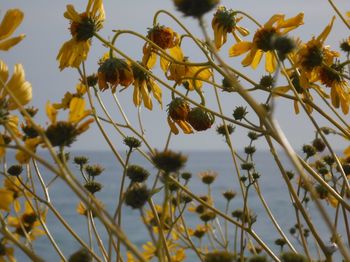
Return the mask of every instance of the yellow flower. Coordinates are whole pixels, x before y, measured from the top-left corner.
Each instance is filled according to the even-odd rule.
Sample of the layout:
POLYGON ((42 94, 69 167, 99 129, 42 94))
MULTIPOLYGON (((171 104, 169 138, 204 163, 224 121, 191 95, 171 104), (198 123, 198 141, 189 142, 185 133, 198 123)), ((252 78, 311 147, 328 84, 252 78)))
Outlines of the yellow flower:
POLYGON ((213 17, 212 23, 212 27, 214 31, 214 40, 216 48, 220 49, 222 45, 226 43, 227 39, 227 34, 232 33, 236 41, 240 42, 241 40, 237 32, 243 36, 247 36, 250 32, 248 30, 236 24, 244 17, 236 17, 237 13, 234 11, 223 6, 219 6, 216 12, 213 17))
POLYGON ((7 222, 8 220, 8 225, 15 228, 15 229, 14 233, 22 237, 24 237, 29 236, 30 240, 34 240, 38 237, 45 234, 46 233, 42 230, 38 228, 41 225, 40 220, 41 218, 44 222, 46 219, 46 213, 43 209, 38 212, 32 208, 32 203, 31 203, 27 201, 25 203, 25 209, 23 213, 18 217, 15 217, 9 216, 7 222))
POLYGON ((325 41, 329 34, 333 26, 335 18, 334 16, 330 22, 318 37, 313 37, 310 41, 305 44, 301 44, 296 54, 294 59, 295 64, 301 71, 301 77, 300 82, 303 87, 307 88, 309 79, 318 80, 319 78, 319 70, 323 64, 330 65, 333 63, 333 59, 339 56, 339 53, 330 50, 328 46, 323 46, 325 41))
MULTIPOLYGON (((179 262, 184 261, 184 260, 186 257, 184 250, 180 246, 175 243, 174 243, 171 241, 167 241, 167 245, 170 253, 171 258, 171 262, 179 262)), ((147 242, 146 244, 142 246, 144 250, 143 255, 144 258, 148 261, 157 256, 157 249, 152 242, 147 242)))
POLYGON ((26 35, 22 34, 16 37, 9 38, 21 23, 23 19, 24 15, 22 11, 18 9, 11 9, 6 12, 6 13, 1 22, 0 27, 0 50, 5 51, 9 50, 11 48, 20 42, 25 36, 26 35))
POLYGON ((25 80, 25 73, 22 64, 16 64, 12 76, 9 81, 7 81, 9 76, 8 68, 6 64, 0 59, 0 79, 2 83, 0 83, 0 99, 6 99, 7 107, 8 110, 14 110, 18 108, 18 106, 12 97, 8 93, 5 88, 5 87, 11 91, 21 105, 25 105, 32 100, 32 87, 29 82, 25 80))
POLYGON ((10 247, 7 247, 5 241, 6 243, 6 240, 2 240, 0 243, 0 262, 8 262, 6 261, 12 262, 16 262, 16 260, 14 256, 14 248, 10 247))
POLYGON ((86 8, 84 13, 78 13, 75 9, 73 5, 67 5, 67 9, 63 16, 70 21, 70 30, 72 37, 72 39, 64 43, 59 52, 57 56, 57 60, 59 61, 59 65, 60 71, 67 67, 79 67, 82 62, 86 60, 91 44, 91 39, 95 32, 99 31, 102 27, 103 22, 105 19, 105 14, 103 5, 102 0, 89 0, 86 8))
MULTIPOLYGON (((312 102, 313 98, 310 92, 310 89, 313 89, 317 91, 321 96, 325 98, 329 98, 329 97, 326 93, 320 86, 315 83, 318 79, 308 79, 308 83, 306 88, 303 86, 301 86, 300 79, 300 77, 294 69, 291 69, 287 70, 288 77, 289 77, 292 83, 298 94, 300 94, 302 99, 308 101, 308 100, 312 102)), ((287 85, 288 86, 283 86, 277 87, 272 90, 274 96, 276 96, 287 93, 288 91, 292 90, 291 86, 287 85)), ((299 109, 299 102, 296 100, 294 100, 294 109, 296 114, 299 114, 300 110, 299 109)), ((308 103, 305 103, 306 109, 311 113, 313 109, 308 103)))
MULTIPOLYGON (((174 80, 178 84, 182 84, 189 90, 200 89, 203 84, 202 80, 207 81, 212 75, 212 74, 209 68, 200 66, 194 66, 181 64, 174 62, 170 62, 165 58, 161 56, 161 66, 166 75, 169 80, 174 80)), ((176 46, 170 50, 170 54, 175 61, 184 62, 189 62, 187 57, 184 56, 182 51, 180 47, 176 46)))
POLYGON ((262 27, 257 30, 253 38, 252 42, 243 41, 237 43, 230 48, 229 53, 230 56, 238 56, 247 52, 249 52, 243 60, 242 63, 243 66, 250 66, 255 70, 259 64, 264 52, 266 54, 266 58, 265 67, 266 71, 271 73, 275 71, 276 67, 276 58, 274 54, 274 41, 275 39, 284 35, 303 24, 304 13, 300 13, 294 17, 285 20, 285 16, 281 14, 277 14, 272 16, 262 27))
POLYGON ((88 129, 90 124, 94 121, 92 118, 86 120, 85 122, 81 123, 85 118, 91 114, 91 110, 85 110, 85 100, 80 97, 73 97, 69 104, 68 121, 57 121, 57 110, 48 102, 46 107, 46 111, 51 123, 47 128, 45 132, 46 136, 50 141, 53 146, 69 146, 76 140, 77 136, 84 132, 88 129))
POLYGON ((177 125, 182 129, 185 134, 189 134, 194 132, 193 131, 191 125, 187 122, 188 115, 190 111, 190 107, 186 100, 185 100, 181 98, 174 98, 168 106, 168 115, 167 120, 170 128, 172 132, 173 133, 177 135, 179 131, 176 125, 177 125))
MULTIPOLYGON (((157 25, 148 30, 147 38, 149 39, 157 45, 164 50, 170 50, 178 45, 179 41, 179 37, 178 34, 168 27, 157 25)), ((153 68, 156 62, 157 58, 157 49, 147 42, 143 47, 143 53, 142 64, 146 65, 147 68, 153 68)))
MULTIPOLYGON (((13 196, 13 203, 15 211, 18 212, 20 211, 21 207, 19 199, 22 195, 23 196, 23 183, 20 177, 7 176, 4 180, 4 189, 11 192, 13 196)), ((30 195, 26 194, 28 197, 32 195, 30 195)))
MULTIPOLYGON (((133 101, 135 105, 135 106, 139 107, 143 101, 144 104, 147 109, 152 110, 153 105, 152 107, 151 93, 162 107, 162 91, 156 82, 146 73, 140 69, 135 65, 131 66, 133 72, 134 80, 133 86, 134 84, 133 101)), ((142 65, 141 62, 140 65, 142 65)))
POLYGON ((321 66, 318 72, 321 83, 326 86, 331 88, 331 101, 333 106, 337 108, 340 106, 344 114, 348 114, 349 110, 350 100, 350 92, 349 94, 350 89, 349 85, 346 80, 342 77, 343 69, 338 63, 335 63, 330 66, 324 66, 326 65, 321 66))
MULTIPOLYGON (((76 210, 78 214, 85 216, 89 215, 88 214, 89 209, 88 209, 84 203, 80 201, 77 206, 76 210)), ((103 203, 101 201, 97 200, 100 204, 100 206, 103 206, 103 203)), ((92 216, 95 217, 96 215, 96 213, 94 212, 92 212, 92 216)))

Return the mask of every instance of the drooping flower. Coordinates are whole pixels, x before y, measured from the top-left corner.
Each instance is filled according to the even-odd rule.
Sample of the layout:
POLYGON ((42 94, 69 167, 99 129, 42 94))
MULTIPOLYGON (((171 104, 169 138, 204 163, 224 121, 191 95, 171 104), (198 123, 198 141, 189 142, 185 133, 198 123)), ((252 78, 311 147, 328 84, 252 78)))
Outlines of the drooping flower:
POLYGON ((183 84, 189 90, 200 89, 203 84, 202 80, 207 81, 212 75, 212 74, 209 68, 202 66, 195 66, 177 63, 177 61, 184 63, 188 62, 189 64, 188 58, 184 56, 182 51, 180 47, 176 46, 177 47, 172 48, 170 54, 175 61, 176 62, 171 62, 162 56, 161 61, 161 65, 164 72, 166 72, 166 75, 169 80, 174 80, 178 84, 183 84))
POLYGON ((0 50, 5 51, 7 51, 20 42, 26 36, 23 34, 19 34, 21 35, 14 37, 10 37, 21 23, 24 17, 24 15, 22 11, 18 9, 9 9, 6 13, 2 20, 0 24, 0 50))
POLYGON ((9 110, 14 110, 18 108, 18 106, 13 97, 8 93, 7 89, 10 90, 13 95, 16 99, 21 105, 25 105, 29 103, 32 99, 32 87, 30 83, 25 79, 25 73, 22 64, 16 64, 12 76, 8 81, 9 74, 7 65, 0 59, 0 81, 1 79, 0 88, 0 99, 6 100, 7 108, 9 110))
POLYGON ((243 17, 237 17, 237 13, 232 9, 228 9, 223 6, 219 6, 216 12, 213 17, 212 22, 212 27, 214 31, 214 40, 216 48, 219 49, 226 43, 227 39, 227 34, 231 32, 237 42, 242 41, 237 32, 243 36, 247 36, 249 33, 249 31, 243 27, 236 25, 243 17))
MULTIPOLYGON (((158 46, 165 51, 168 50, 171 52, 172 48, 176 47, 179 42, 179 35, 170 28, 165 26, 156 25, 148 30, 147 38, 158 46)), ((153 68, 156 62, 159 51, 153 46, 150 43, 146 42, 143 47, 143 53, 142 64, 149 68, 153 68)))
POLYGON ((113 93, 116 91, 116 86, 121 85, 127 87, 134 81, 133 72, 128 62, 122 59, 114 57, 110 57, 106 58, 102 58, 98 72, 98 82, 99 88, 102 92, 110 87, 113 93))
POLYGON ((176 125, 177 125, 182 129, 185 134, 189 134, 194 132, 193 131, 191 125, 187 122, 188 114, 190 111, 190 107, 186 100, 181 98, 174 98, 168 106, 168 115, 167 120, 169 125, 172 132, 173 133, 178 135, 179 131, 176 125))
MULTIPOLYGON (((151 98, 152 93, 154 97, 162 107, 162 91, 158 84, 155 82, 153 78, 143 71, 137 66, 133 63, 131 66, 134 78, 133 86, 134 84, 133 101, 136 107, 139 107, 143 101, 144 106, 150 110, 152 110, 153 106, 151 98)), ((138 64, 142 66, 141 62, 138 64)))
POLYGON ((292 30, 293 30, 303 24, 304 13, 300 13, 294 17, 285 20, 285 16, 282 14, 278 14, 274 15, 260 28, 255 32, 252 42, 242 41, 237 43, 231 47, 229 51, 229 55, 234 57, 249 52, 246 56, 241 63, 244 66, 250 66, 255 70, 259 64, 262 57, 265 52, 266 56, 265 68, 267 72, 271 73, 275 71, 276 67, 276 58, 274 54, 275 47, 274 44, 275 40, 285 35, 292 30))
POLYGON ((70 21, 70 31, 73 38, 63 44, 57 56, 57 60, 59 61, 59 65, 60 71, 67 67, 79 67, 81 63, 87 59, 88 53, 90 49, 91 43, 91 38, 93 37, 94 33, 100 30, 105 19, 105 14, 103 5, 102 0, 89 0, 86 8, 83 13, 78 13, 75 9, 73 5, 67 5, 67 9, 63 16, 70 21))

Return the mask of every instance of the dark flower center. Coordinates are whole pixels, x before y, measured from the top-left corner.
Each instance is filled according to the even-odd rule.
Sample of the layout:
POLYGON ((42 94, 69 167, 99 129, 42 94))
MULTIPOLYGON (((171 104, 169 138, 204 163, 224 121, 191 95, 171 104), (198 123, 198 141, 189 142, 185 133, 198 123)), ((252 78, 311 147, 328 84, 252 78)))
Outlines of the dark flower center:
POLYGON ((265 52, 270 51, 274 49, 274 41, 277 35, 276 34, 276 30, 273 28, 268 29, 264 28, 262 28, 257 31, 254 37, 253 42, 255 42, 258 48, 264 51, 265 52))
POLYGON ((90 18, 84 13, 80 15, 82 19, 80 23, 74 22, 71 23, 70 29, 72 36, 76 37, 78 41, 86 41, 91 38, 92 38, 94 34, 97 30, 96 24, 94 20, 90 18))

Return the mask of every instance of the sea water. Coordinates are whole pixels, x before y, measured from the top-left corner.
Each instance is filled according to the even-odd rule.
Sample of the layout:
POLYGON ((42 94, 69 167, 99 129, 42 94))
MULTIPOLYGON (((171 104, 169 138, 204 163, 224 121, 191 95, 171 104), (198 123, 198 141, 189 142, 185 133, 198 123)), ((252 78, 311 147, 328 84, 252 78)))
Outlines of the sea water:
MULTIPOLYGON (((188 156, 188 161, 183 171, 190 172, 194 175, 189 183, 189 188, 198 195, 205 195, 208 191, 207 186, 203 184, 197 174, 204 171, 215 171, 218 175, 211 188, 216 207, 224 212, 226 202, 221 193, 229 189, 237 192, 236 198, 230 203, 229 216, 234 209, 243 208, 238 180, 230 153, 226 151, 182 152, 188 156)), ((289 233, 289 229, 296 224, 295 210, 291 202, 287 188, 276 165, 268 151, 261 151, 254 154, 254 160, 256 171, 260 173, 259 183, 262 194, 278 223, 293 245, 298 251, 303 252, 300 243, 289 233)), ((112 214, 118 202, 119 189, 123 170, 115 157, 111 152, 97 151, 81 152, 75 151, 70 153, 70 163, 74 157, 83 155, 89 157, 89 164, 99 164, 106 170, 95 180, 103 184, 103 189, 95 194, 98 199, 102 201, 107 210, 112 214)), ((78 234, 85 243, 89 243, 86 217, 79 215, 76 210, 79 201, 62 180, 58 179, 50 187, 50 197, 53 204, 68 223, 78 234)), ((273 243, 280 235, 271 222, 260 200, 253 187, 250 188, 248 202, 249 208, 257 214, 257 221, 253 225, 253 231, 278 254, 280 248, 273 243)), ((131 242, 140 248, 149 240, 149 236, 140 218, 140 210, 134 210, 127 206, 123 206, 122 228, 131 242)), ((47 226, 58 245, 66 257, 80 249, 81 245, 68 232, 49 210, 47 217, 47 226)), ((34 247, 37 253, 47 261, 60 261, 59 257, 46 237, 39 237, 34 243, 34 247)), ((311 206, 308 211, 321 237, 325 243, 330 244, 330 234, 318 211, 311 206)), ((131 155, 130 164, 143 165, 151 174, 149 179, 152 183, 157 171, 144 157, 137 153, 131 155)), ((197 215, 186 211, 185 216, 189 226, 194 228, 196 224, 202 224, 197 215)), ((108 240, 106 232, 100 222, 96 218, 96 224, 103 241, 107 247, 108 240)), ((45 168, 41 168, 42 175, 46 183, 52 179, 53 175, 45 168)), ((232 250, 234 243, 234 227, 229 227, 229 246, 232 250)), ((77 166, 70 164, 72 170, 78 179, 83 181, 77 166)), ((280 156, 287 169, 291 168, 290 162, 281 152, 280 156)), ((163 193, 159 193, 153 197, 156 203, 162 204, 163 193)), ((196 255, 188 251, 186 261, 197 261, 196 255)), ((16 252, 19 261, 29 261, 22 253, 16 252)), ((334 216, 334 209, 323 202, 327 210, 334 216)), ((317 253, 313 243, 310 248, 315 257, 317 253)), ((218 224, 222 227, 224 223, 222 219, 217 219, 218 224)), ((94 249, 96 253, 100 254, 95 242, 94 249)), ((343 228, 339 228, 339 233, 344 234, 343 228)), ((339 250, 334 258, 340 258, 339 250)), ((216 232, 220 238, 218 225, 216 232)), ((313 241, 311 235, 308 240, 313 241)), ((288 250, 287 245, 283 250, 288 250)), ((48 158, 44 153, 43 157, 48 158)))

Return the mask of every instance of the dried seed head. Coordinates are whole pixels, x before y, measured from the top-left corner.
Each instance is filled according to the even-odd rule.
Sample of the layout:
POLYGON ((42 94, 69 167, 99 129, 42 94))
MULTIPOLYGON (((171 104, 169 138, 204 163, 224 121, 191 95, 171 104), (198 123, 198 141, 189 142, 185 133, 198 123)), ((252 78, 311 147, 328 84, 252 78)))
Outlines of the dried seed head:
POLYGON ((150 174, 147 170, 140 166, 136 165, 131 165, 127 167, 126 173, 128 177, 129 177, 132 182, 144 182, 148 178, 150 174))
POLYGON ((141 141, 136 138, 132 137, 128 137, 124 138, 124 144, 128 146, 130 149, 137 148, 141 146, 141 141))
POLYGON ((9 167, 7 171, 8 174, 12 176, 19 176, 23 171, 23 167, 20 165, 13 165, 9 167))
POLYGON ((152 156, 151 157, 154 164, 157 168, 163 170, 167 173, 176 172, 180 170, 185 164, 188 158, 180 153, 176 153, 170 150, 165 150, 167 151, 161 151, 163 152, 156 151, 154 155, 152 156))
POLYGON ((146 185, 142 184, 134 183, 125 193, 125 204, 135 209, 143 207, 143 205, 147 202, 151 195, 150 191, 147 189, 146 185))
POLYGON ((85 182, 84 187, 92 194, 93 194, 101 190, 102 188, 103 187, 101 183, 94 181, 90 181, 86 183, 85 182))

